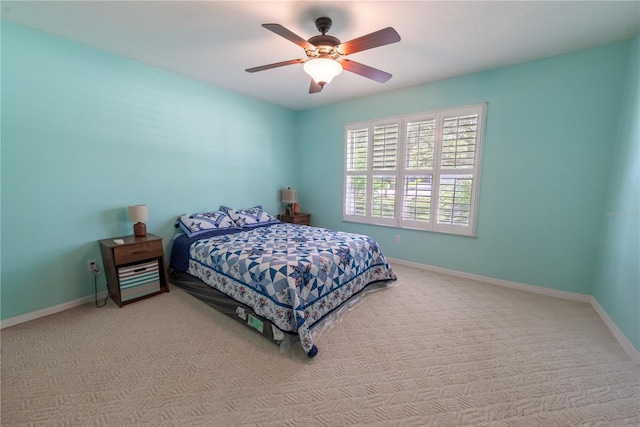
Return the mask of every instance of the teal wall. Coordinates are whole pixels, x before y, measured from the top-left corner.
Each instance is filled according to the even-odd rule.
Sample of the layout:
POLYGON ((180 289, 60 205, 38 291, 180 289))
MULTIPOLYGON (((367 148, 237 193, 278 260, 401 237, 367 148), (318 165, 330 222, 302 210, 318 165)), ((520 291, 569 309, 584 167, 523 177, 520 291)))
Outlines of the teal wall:
POLYGON ((633 42, 625 84, 624 96, 622 100, 623 107, 616 139, 605 207, 603 214, 602 242, 600 248, 598 270, 592 295, 636 348, 640 350, 640 114, 640 36, 636 35, 633 42))
MULTIPOLYGON (((279 187, 296 185, 294 163, 294 112, 249 98, 6 22, 2 22, 1 237, 1 318, 6 319, 93 294, 93 279, 86 270, 86 260, 100 257, 97 240, 133 233, 126 207, 131 204, 147 204, 149 210, 148 231, 163 236, 168 253, 175 217, 186 212, 216 209, 221 203, 239 207, 261 202, 272 213, 279 209, 279 187)), ((104 275, 100 279, 100 290, 105 290, 104 275)))
POLYGON ((620 101, 630 45, 626 42, 485 72, 301 112, 297 120, 298 134, 305 135, 300 147, 299 196, 302 209, 313 214, 313 224, 370 235, 378 240, 386 255, 409 261, 506 280, 584 294, 591 294, 613 144, 621 107, 620 101), (341 213, 342 203, 344 124, 353 122, 473 104, 488 102, 480 192, 477 238, 473 238, 343 222, 341 213), (395 235, 401 235, 401 244, 395 244, 395 235))

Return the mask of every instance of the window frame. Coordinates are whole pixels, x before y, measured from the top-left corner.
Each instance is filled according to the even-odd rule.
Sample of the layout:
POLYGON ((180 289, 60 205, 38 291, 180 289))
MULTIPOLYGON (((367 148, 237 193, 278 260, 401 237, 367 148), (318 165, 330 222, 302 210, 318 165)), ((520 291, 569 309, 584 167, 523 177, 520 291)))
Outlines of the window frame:
POLYGON ((343 211, 343 221, 395 227, 475 237, 477 236, 477 225, 480 178, 482 167, 482 156, 487 103, 482 103, 402 116, 345 124, 344 151, 343 211), (387 174, 395 173, 394 210, 394 218, 382 218, 372 215, 373 194, 373 177, 379 175, 373 168, 373 139, 375 127, 398 124, 398 137, 396 151, 396 167, 387 174), (445 120, 477 114, 473 163, 472 167, 443 167, 442 153, 444 144, 443 133, 445 120), (469 201, 468 225, 457 225, 442 223, 438 221, 441 203, 440 194, 443 177, 471 175, 471 193, 469 201), (408 149, 408 124, 434 120, 435 132, 431 167, 407 168, 405 155, 408 149), (404 211, 407 195, 405 188, 405 181, 408 176, 431 177, 431 182, 425 194, 429 194, 429 221, 404 219, 404 211), (366 170, 357 171, 349 170, 349 138, 350 132, 366 130, 367 140, 366 170), (365 201, 365 214, 355 214, 347 209, 350 202, 355 203, 355 195, 347 187, 350 177, 364 176, 366 180, 365 201))

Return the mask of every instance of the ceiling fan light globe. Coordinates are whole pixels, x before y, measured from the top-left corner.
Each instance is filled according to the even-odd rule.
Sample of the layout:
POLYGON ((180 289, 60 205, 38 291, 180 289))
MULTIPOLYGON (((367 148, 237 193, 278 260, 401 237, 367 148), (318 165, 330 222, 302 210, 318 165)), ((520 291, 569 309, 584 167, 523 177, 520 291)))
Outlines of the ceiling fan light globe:
POLYGON ((326 58, 315 58, 305 62, 303 68, 306 73, 310 75, 313 80, 318 84, 322 86, 331 82, 331 80, 342 72, 342 67, 340 63, 332 59, 326 58))

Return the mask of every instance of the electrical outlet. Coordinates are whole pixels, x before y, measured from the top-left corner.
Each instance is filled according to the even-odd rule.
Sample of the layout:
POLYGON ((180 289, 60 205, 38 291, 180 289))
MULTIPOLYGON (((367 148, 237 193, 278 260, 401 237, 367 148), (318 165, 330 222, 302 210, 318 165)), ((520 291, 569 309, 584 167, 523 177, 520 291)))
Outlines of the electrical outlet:
POLYGON ((401 242, 401 237, 400 235, 396 235, 395 238, 395 242, 396 244, 400 244, 401 242))
POLYGON ((87 265, 88 271, 94 273, 98 272, 99 274, 99 269, 97 263, 98 262, 94 259, 92 259, 87 261, 87 265))

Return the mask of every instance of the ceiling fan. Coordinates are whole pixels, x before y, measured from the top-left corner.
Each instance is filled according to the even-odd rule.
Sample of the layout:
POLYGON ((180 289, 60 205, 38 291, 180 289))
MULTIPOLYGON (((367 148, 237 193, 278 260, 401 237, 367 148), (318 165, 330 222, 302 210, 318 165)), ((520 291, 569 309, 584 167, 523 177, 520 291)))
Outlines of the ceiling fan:
POLYGON ((279 24, 271 23, 261 25, 265 28, 277 34, 302 47, 305 51, 307 58, 294 59, 247 69, 246 71, 251 73, 293 64, 304 63, 304 71, 312 77, 310 86, 309 93, 317 93, 336 76, 341 73, 343 69, 365 77, 381 83, 388 81, 393 76, 388 73, 343 57, 354 53, 400 41, 400 36, 391 26, 343 43, 335 37, 326 34, 331 27, 333 21, 327 17, 321 17, 315 20, 316 27, 321 34, 306 40, 279 24))

